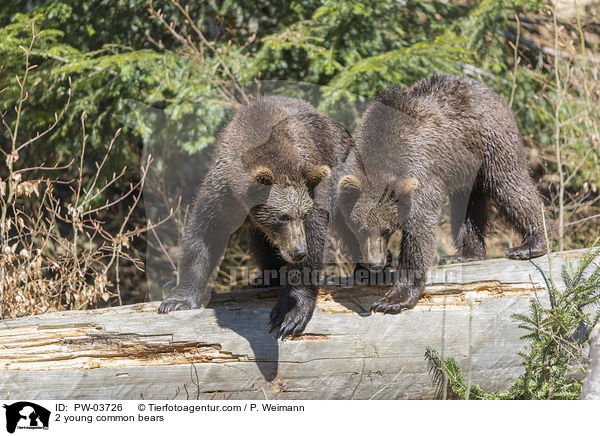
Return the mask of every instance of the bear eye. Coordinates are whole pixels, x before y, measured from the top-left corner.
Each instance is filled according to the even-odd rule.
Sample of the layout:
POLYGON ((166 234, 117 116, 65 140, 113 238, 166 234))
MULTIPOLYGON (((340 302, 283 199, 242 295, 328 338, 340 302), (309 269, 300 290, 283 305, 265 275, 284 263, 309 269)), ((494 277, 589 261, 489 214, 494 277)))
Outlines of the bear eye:
POLYGON ((290 220, 290 216, 286 214, 280 214, 278 218, 279 221, 286 222, 290 220))

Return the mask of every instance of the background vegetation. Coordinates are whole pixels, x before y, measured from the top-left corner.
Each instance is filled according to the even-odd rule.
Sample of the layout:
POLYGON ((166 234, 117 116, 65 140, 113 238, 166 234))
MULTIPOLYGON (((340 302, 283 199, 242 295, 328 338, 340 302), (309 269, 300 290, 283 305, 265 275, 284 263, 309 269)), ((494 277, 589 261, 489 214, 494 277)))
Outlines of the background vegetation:
MULTIPOLYGON (((147 243, 161 250, 161 242, 147 225, 141 194, 149 162, 140 158, 152 121, 142 120, 135 130, 122 124, 132 100, 161 109, 162 121, 174 126, 168 133, 174 140, 168 159, 185 162, 191 154, 207 156, 221 126, 234 108, 257 93, 246 85, 272 79, 326 85, 321 107, 335 113, 336 101, 354 101, 360 96, 371 98, 391 84, 404 87, 435 73, 455 73, 476 77, 503 95, 513 108, 524 137, 533 172, 555 226, 552 236, 557 248, 583 247, 600 235, 599 113, 600 27, 597 4, 581 1, 578 10, 568 4, 558 11, 542 0, 489 1, 347 1, 277 0, 173 2, 165 0, 34 0, 29 2, 2 0, 0 11, 0 107, 2 114, 0 173, 2 318, 67 308, 81 308, 148 300, 143 269, 147 243)), ((158 194, 165 204, 161 219, 185 221, 185 204, 179 204, 182 187, 170 186, 158 194)), ((493 228, 488 255, 500 256, 507 245, 519 241, 500 223, 493 228)), ((249 263, 243 240, 238 234, 231 240, 227 264, 249 263)), ((440 235, 439 255, 451 251, 447 232, 440 235)), ((217 281, 223 288, 234 284, 224 272, 217 281)), ((164 156, 154 155, 152 165, 159 167, 164 156)), ((174 263, 177 253, 163 252, 174 263)))

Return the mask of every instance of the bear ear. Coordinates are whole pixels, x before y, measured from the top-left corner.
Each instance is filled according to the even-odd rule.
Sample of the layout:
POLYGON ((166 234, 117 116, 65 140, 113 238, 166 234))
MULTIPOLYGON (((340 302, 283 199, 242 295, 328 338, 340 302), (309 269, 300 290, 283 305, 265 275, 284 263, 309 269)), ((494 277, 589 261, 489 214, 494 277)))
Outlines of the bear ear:
POLYGON ((409 194, 413 191, 419 186, 419 181, 415 178, 406 178, 397 180, 394 184, 394 191, 397 197, 405 196, 409 194))
POLYGON ((359 179, 353 175, 346 175, 340 179, 339 184, 338 182, 338 187, 341 193, 345 196, 355 196, 361 193, 362 188, 361 183, 359 179))
POLYGON ((315 187, 323 180, 329 177, 331 173, 330 168, 326 165, 320 165, 318 166, 314 166, 308 169, 306 173, 306 182, 307 186, 311 189, 315 187))
POLYGON ((269 169, 265 167, 259 167, 253 171, 251 176, 254 181, 259 183, 263 185, 269 186, 273 185, 274 181, 274 176, 273 172, 269 169))

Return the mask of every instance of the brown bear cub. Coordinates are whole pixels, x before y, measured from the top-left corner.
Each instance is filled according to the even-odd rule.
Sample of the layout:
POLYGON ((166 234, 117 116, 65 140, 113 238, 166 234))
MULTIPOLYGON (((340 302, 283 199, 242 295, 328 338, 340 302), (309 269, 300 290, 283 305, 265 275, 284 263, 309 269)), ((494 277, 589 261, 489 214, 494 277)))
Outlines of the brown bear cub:
POLYGON ((484 258, 485 252, 484 236, 487 222, 489 201, 493 201, 501 213, 524 238, 521 246, 507 250, 506 256, 516 259, 528 259, 545 253, 542 219, 542 201, 529 174, 521 135, 510 109, 501 97, 479 82, 462 76, 439 75, 425 79, 406 90, 388 89, 364 113, 353 135, 356 146, 330 181, 338 184, 337 197, 333 200, 338 211, 332 218, 337 228, 346 227, 341 233, 352 240, 347 245, 361 253, 361 262, 373 271, 385 267, 388 240, 394 231, 402 229, 400 257, 393 287, 386 296, 372 306, 371 311, 395 313, 415 306, 424 289, 427 269, 434 255, 436 232, 445 195, 449 194, 453 236, 457 250, 456 261, 466 261, 484 258))
MULTIPOLYGON (((159 312, 197 308, 207 301, 207 286, 225 250, 230 235, 244 223, 249 226, 250 248, 258 266, 263 270, 277 271, 282 268, 303 273, 321 270, 328 234, 330 184, 322 183, 330 174, 331 168, 342 162, 347 156, 352 143, 350 135, 334 121, 303 100, 277 97, 257 98, 239 109, 220 135, 212 164, 193 203, 192 213, 185 230, 182 242, 180 280, 172 295, 165 299, 159 307, 159 312)), ((313 314, 318 289, 317 284, 294 279, 294 285, 281 295, 270 316, 271 331, 275 331, 279 338, 301 333, 313 314)))

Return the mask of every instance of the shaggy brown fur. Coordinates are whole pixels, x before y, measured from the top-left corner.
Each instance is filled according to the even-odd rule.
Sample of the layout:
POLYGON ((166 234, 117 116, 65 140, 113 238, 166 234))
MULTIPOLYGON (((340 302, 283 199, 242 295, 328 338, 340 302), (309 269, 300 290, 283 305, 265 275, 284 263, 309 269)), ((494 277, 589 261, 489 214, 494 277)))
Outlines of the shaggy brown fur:
MULTIPOLYGON (((319 183, 330 175, 330 168, 345 160, 352 142, 349 134, 331 119, 320 113, 305 101, 290 98, 268 97, 255 100, 240 109, 222 133, 216 147, 214 160, 193 204, 193 211, 182 242, 180 281, 176 291, 160 304, 159 312, 197 308, 205 300, 207 284, 225 249, 230 235, 244 222, 249 226, 250 246, 259 267, 266 270, 275 270, 285 266, 290 270, 318 270, 322 268, 325 244, 328 239, 328 214, 329 184, 319 183)), ((313 314, 317 291, 317 285, 302 283, 281 295, 271 314, 271 328, 281 337, 301 333, 313 314)))
POLYGON ((392 233, 402 228, 401 253, 394 286, 386 297, 373 305, 372 311, 397 312, 415 305, 424 288, 426 271, 434 254, 436 231, 445 194, 451 195, 452 229, 457 251, 456 260, 482 259, 485 254, 484 236, 486 229, 489 201, 494 201, 499 210, 524 238, 521 246, 507 250, 507 257, 525 259, 543 254, 545 246, 542 228, 542 202, 529 175, 521 135, 509 107, 501 97, 477 81, 465 77, 444 75, 429 77, 406 90, 390 89, 366 110, 353 136, 357 145, 331 181, 338 184, 338 198, 334 200, 340 212, 334 215, 334 223, 352 250, 361 253, 362 262, 372 269, 381 269, 385 264, 387 244, 392 233))

